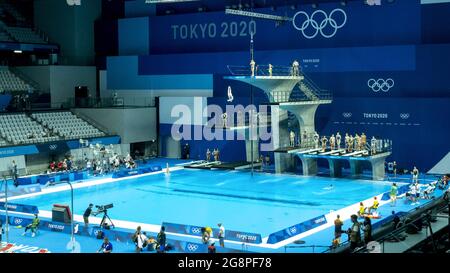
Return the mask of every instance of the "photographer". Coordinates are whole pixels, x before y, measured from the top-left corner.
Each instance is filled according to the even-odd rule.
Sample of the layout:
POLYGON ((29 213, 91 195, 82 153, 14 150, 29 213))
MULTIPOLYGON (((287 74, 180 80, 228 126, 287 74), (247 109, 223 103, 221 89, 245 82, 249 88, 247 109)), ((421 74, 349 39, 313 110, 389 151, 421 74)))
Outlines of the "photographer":
POLYGON ((106 237, 105 236, 103 243, 100 248, 97 252, 98 253, 111 253, 113 249, 113 245, 110 243, 108 238, 106 237))
POLYGON ((135 243, 136 247, 135 251, 137 252, 135 253, 140 253, 147 245, 147 241, 148 239, 145 234, 144 235, 141 231, 141 227, 139 225, 136 230, 132 237, 132 241, 135 243))

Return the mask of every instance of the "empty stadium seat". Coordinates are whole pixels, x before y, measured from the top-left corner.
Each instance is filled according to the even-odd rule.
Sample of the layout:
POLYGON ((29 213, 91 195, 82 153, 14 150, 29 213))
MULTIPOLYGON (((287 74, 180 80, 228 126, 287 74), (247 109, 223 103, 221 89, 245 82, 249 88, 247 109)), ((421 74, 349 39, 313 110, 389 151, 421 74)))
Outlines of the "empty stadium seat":
POLYGON ((54 132, 60 136, 65 139, 73 139, 95 137, 105 136, 105 133, 101 131, 92 125, 70 112, 49 112, 45 113, 36 113, 32 114, 32 118, 36 119, 40 123, 44 126, 50 129, 54 132))

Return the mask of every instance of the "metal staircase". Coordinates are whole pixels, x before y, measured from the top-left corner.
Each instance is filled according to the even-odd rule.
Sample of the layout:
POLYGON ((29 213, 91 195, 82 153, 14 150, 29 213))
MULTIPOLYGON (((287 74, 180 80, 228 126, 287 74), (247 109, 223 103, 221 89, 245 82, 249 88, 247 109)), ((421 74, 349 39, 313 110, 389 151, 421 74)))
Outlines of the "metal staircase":
POLYGON ((305 95, 309 100, 316 101, 320 100, 319 98, 311 87, 304 81, 303 81, 298 84, 298 85, 300 89, 305 95))

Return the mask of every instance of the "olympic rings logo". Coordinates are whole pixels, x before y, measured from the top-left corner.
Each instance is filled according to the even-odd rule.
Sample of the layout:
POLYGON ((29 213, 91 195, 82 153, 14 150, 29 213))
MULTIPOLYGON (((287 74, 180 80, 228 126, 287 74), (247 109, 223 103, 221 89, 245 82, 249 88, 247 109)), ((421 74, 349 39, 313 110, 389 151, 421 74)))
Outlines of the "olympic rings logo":
POLYGON ((52 150, 56 150, 58 146, 59 145, 54 144, 53 145, 49 145, 49 149, 52 150))
POLYGON ((410 114, 408 113, 400 113, 400 118, 403 119, 408 119, 410 116, 410 114))
POLYGON ((14 222, 16 225, 20 225, 23 221, 23 220, 19 218, 15 218, 14 221, 14 222))
POLYGON ((197 227, 193 227, 192 229, 191 227, 191 232, 195 234, 197 234, 201 233, 201 229, 197 227))
POLYGON ((345 118, 349 118, 353 115, 352 114, 351 112, 346 112, 342 113, 342 116, 345 118))
POLYGON ((292 227, 289 229, 291 233, 291 234, 295 234, 297 231, 296 227, 294 227, 296 226, 292 227))
POLYGON ((302 11, 297 12, 294 16, 292 20, 294 28, 302 32, 303 36, 308 39, 312 39, 316 37, 319 32, 325 38, 330 38, 334 36, 337 32, 337 30, 341 28, 345 25, 347 20, 347 16, 344 10, 340 9, 334 9, 328 16, 325 11, 321 10, 316 10, 309 16, 306 12, 302 11), (333 16, 336 13, 341 13, 343 17, 343 20, 339 25, 336 20, 333 16), (296 22, 297 16, 302 15, 306 18, 300 26, 296 22), (324 17, 320 23, 314 18, 318 14, 322 14, 324 17), (330 33, 326 33, 323 31, 328 25, 334 30, 330 33), (304 31, 310 27, 316 31, 311 34, 304 33, 306 32, 304 31))
POLYGON ((376 79, 378 80, 373 79, 369 79, 367 83, 368 87, 372 89, 372 91, 376 92, 380 91, 387 92, 392 88, 393 88, 395 83, 393 79, 389 78, 385 80, 383 79, 376 79))
POLYGON ((198 249, 198 245, 193 244, 189 243, 188 245, 187 243, 187 247, 188 251, 193 252, 194 252, 198 249))

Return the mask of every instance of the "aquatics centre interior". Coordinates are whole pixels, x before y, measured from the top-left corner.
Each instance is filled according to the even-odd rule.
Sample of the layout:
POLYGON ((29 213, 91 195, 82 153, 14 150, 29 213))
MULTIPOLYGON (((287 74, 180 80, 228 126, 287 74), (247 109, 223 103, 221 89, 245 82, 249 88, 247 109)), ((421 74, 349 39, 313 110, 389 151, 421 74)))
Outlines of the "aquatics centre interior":
POLYGON ((0 253, 235 253, 449 253, 449 204, 450 152, 448 110, 450 106, 450 0, 33 0, 1 0, 0 13, 0 253))

